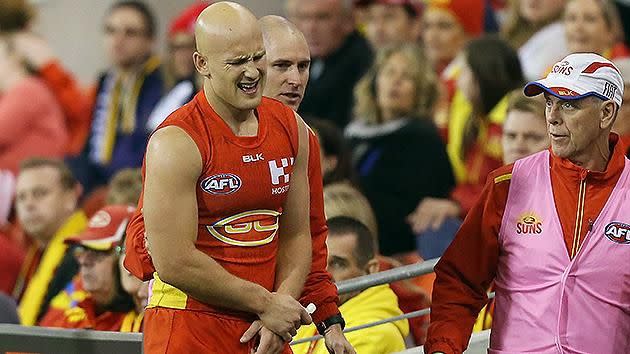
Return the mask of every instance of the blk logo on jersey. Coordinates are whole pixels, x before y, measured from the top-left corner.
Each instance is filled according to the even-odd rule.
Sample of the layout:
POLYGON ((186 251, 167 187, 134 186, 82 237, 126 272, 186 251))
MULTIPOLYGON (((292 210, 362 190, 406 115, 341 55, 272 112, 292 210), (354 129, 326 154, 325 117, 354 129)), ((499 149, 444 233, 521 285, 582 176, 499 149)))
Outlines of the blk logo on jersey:
POLYGON ((242 159, 244 163, 250 163, 264 160, 263 154, 262 153, 259 153, 251 155, 246 155, 242 156, 242 159))
POLYGON ((604 232, 606 237, 612 241, 619 244, 630 244, 630 225, 624 223, 618 222, 610 222, 605 228, 604 232))
POLYGON ((531 212, 520 217, 516 224, 516 233, 526 235, 526 234, 537 235, 542 233, 543 229, 543 224, 541 219, 531 212))
POLYGON ((278 232, 280 212, 273 210, 260 209, 240 213, 221 220, 206 228, 211 235, 220 241, 231 245, 245 247, 252 247, 264 245, 272 242, 278 232))
POLYGON ((239 190, 242 184, 240 177, 234 174, 217 174, 203 179, 200 185, 203 190, 208 193, 216 195, 226 195, 231 194, 239 190))

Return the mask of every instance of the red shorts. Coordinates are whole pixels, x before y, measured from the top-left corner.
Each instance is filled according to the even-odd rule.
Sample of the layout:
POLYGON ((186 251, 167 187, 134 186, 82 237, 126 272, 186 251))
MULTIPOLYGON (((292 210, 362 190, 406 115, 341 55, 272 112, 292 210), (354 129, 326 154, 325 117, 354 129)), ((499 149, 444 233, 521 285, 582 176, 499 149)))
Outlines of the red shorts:
MULTIPOLYGON (((144 316, 143 343, 145 354, 197 354, 201 353, 208 354, 251 354, 256 343, 256 338, 247 343, 240 343, 241 336, 249 327, 251 323, 249 322, 206 312, 181 310, 157 307, 147 309, 144 316)), ((282 354, 292 354, 291 348, 287 344, 282 354)))

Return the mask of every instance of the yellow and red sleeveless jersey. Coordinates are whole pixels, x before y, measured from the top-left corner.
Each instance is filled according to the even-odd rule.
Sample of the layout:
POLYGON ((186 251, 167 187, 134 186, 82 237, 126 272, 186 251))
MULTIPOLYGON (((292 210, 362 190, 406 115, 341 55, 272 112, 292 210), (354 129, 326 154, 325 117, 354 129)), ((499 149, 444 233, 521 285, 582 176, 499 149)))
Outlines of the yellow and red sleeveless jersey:
MULTIPOLYGON (((192 101, 172 114, 158 128, 177 126, 186 132, 195 142, 201 155, 203 164, 202 173, 197 182, 198 222, 197 248, 211 257, 232 274, 246 280, 257 283, 269 290, 273 290, 278 242, 278 221, 287 196, 294 162, 298 149, 298 134, 297 123, 292 110, 275 100, 264 97, 256 110, 259 125, 257 135, 249 137, 236 136, 209 104, 201 91, 192 101)), ((137 211, 127 229, 127 254, 124 266, 137 277, 145 279, 154 277, 149 307, 155 306, 226 313, 230 312, 198 301, 172 286, 161 281, 158 274, 151 274, 154 270, 150 257, 146 251, 141 196, 137 211)))

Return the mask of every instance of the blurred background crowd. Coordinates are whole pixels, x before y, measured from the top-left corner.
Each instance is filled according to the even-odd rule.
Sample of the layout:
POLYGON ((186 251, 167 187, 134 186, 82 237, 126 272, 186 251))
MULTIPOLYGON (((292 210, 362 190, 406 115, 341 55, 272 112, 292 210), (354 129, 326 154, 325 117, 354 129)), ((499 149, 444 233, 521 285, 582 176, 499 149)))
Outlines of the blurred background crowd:
MULTIPOLYGON (((556 61, 573 52, 594 52, 614 61, 630 83, 630 36, 630 3, 626 0, 282 0, 282 13, 304 33, 311 54, 310 77, 303 98, 299 90, 284 93, 287 97, 302 101, 299 111, 320 138, 326 218, 347 217, 360 221, 375 239, 380 270, 440 257, 477 198, 490 171, 549 146, 542 100, 523 97, 523 84, 545 76, 556 61)), ((107 66, 86 85, 45 38, 36 32, 39 6, 25 0, 0 0, 0 293, 7 298, 0 319, 30 325, 140 332, 148 285, 130 276, 122 266, 124 230, 142 189, 140 169, 149 135, 173 111, 192 98, 200 84, 191 59, 194 51, 193 21, 209 2, 194 2, 166 23, 158 23, 149 2, 117 1, 92 25, 101 29, 107 66), (10 315, 11 300, 17 304, 17 317, 10 315)), ((433 279, 431 275, 392 284, 400 309, 406 312, 429 306, 433 279)), ((622 106, 614 131, 630 147, 630 109, 622 106)), ((423 344, 427 323, 426 316, 410 321, 411 333, 408 343, 423 344)), ((477 330, 489 327, 482 312, 477 330)), ((57 21, 74 21, 70 15, 57 21)))

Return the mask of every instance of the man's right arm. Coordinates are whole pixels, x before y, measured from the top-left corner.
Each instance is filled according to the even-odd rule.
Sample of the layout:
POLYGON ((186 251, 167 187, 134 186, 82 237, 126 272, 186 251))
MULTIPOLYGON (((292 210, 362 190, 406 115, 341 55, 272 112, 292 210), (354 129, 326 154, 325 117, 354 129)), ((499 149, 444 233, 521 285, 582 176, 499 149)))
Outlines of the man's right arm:
POLYGON ((477 314, 487 301, 487 290, 496 273, 499 253, 498 235, 509 188, 509 177, 512 169, 512 165, 501 168, 491 174, 479 199, 466 218, 455 238, 435 268, 436 277, 433 293, 433 302, 431 308, 431 322, 425 347, 425 353, 462 353, 467 346, 477 314))
POLYGON ((149 249, 157 272, 163 281, 174 286, 201 301, 223 307, 258 314, 273 314, 274 322, 265 325, 276 333, 288 335, 296 329, 295 322, 299 323, 302 307, 288 295, 272 294, 260 285, 241 279, 231 274, 215 261, 194 246, 197 236, 198 218, 196 192, 197 181, 202 171, 202 159, 197 147, 190 136, 178 127, 167 127, 157 131, 150 139, 146 156, 146 169, 143 202, 143 210, 149 249))

